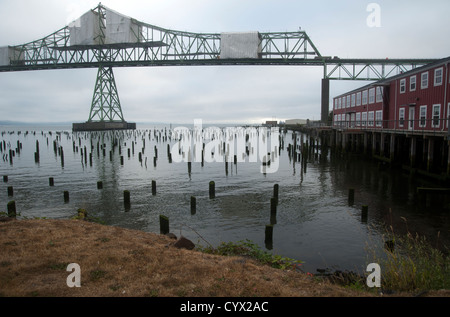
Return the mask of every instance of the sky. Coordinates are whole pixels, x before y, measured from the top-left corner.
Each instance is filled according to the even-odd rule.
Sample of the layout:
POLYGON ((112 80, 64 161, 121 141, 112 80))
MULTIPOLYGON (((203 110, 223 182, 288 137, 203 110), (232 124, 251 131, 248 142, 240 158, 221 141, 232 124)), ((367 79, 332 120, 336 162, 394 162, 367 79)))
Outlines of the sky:
MULTIPOLYGON (((143 22, 169 29, 201 33, 242 32, 250 31, 271 32, 304 30, 322 55, 346 58, 442 58, 450 56, 450 44, 448 40, 450 29, 450 0, 414 0, 331 0, 161 0, 101 0, 102 5, 143 22), (376 25, 368 23, 368 18, 375 13, 367 8, 372 3, 378 4, 376 25)), ((124 117, 128 122, 193 123, 195 119, 202 119, 204 123, 230 123, 259 124, 269 120, 305 119, 320 120, 322 67, 310 66, 171 66, 165 67, 113 68, 124 117)), ((28 122, 85 122, 88 118, 97 69, 68 69, 0 73, 0 120, 28 122)), ((24 44, 44 37, 60 29, 98 5, 99 1, 41 0, 0 0, 0 46, 24 44)), ((358 81, 330 81, 330 111, 332 97, 369 83, 358 81)))

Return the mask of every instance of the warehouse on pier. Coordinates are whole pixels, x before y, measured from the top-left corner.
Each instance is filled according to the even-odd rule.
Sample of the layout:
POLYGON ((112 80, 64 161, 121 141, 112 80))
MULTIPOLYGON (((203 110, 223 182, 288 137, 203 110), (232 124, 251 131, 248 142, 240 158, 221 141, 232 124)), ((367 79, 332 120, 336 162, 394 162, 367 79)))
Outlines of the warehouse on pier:
POLYGON ((450 102, 449 90, 450 80, 449 68, 450 56, 432 63, 392 77, 372 83, 340 95, 333 98, 332 126, 334 131, 331 142, 345 150, 361 151, 386 161, 399 164, 414 170, 443 175, 450 175, 449 134, 450 102))

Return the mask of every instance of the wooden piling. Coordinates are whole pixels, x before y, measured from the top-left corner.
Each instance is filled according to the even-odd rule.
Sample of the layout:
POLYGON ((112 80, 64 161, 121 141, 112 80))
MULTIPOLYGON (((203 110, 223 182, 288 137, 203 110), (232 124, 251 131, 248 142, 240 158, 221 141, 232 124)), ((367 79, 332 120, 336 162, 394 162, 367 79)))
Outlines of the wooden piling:
POLYGON ((161 215, 159 216, 160 222, 160 232, 161 234, 165 234, 169 233, 169 218, 163 215, 161 215))
POLYGON ((352 188, 350 188, 348 194, 348 201, 349 205, 352 205, 354 202, 354 189, 352 188))
POLYGON ((156 181, 154 180, 152 180, 152 195, 156 195, 156 181))
POLYGON ((102 189, 103 188, 103 184, 102 181, 98 181, 97 184, 97 189, 102 189))
POLYGON ((16 218, 16 206, 15 201, 10 201, 9 203, 8 201, 7 207, 7 211, 8 217, 15 218, 16 218))
POLYGON ((196 212, 196 198, 195 196, 191 196, 190 203, 191 210, 191 214, 195 214, 196 212))
POLYGON ((265 243, 271 245, 273 242, 273 225, 266 225, 265 228, 265 243))
POLYGON ((51 177, 49 179, 49 186, 54 186, 54 179, 55 178, 51 177))
POLYGON ((271 216, 272 216, 276 215, 277 209, 277 199, 273 197, 272 196, 270 203, 271 201, 271 216))
POLYGON ((276 200, 277 204, 278 202, 278 198, 279 188, 279 184, 274 184, 273 192, 273 196, 276 200))
POLYGON ((4 183, 8 182, 8 177, 9 176, 5 175, 3 177, 3 182, 6 182, 4 183))
POLYGON ((130 205, 130 194, 129 190, 125 190, 123 191, 124 199, 124 204, 126 205, 130 205))
POLYGON ((361 214, 361 221, 365 223, 366 221, 367 223, 368 211, 368 207, 367 205, 363 205, 362 207, 361 214))
POLYGON ((65 203, 69 202, 69 192, 68 191, 64 191, 63 196, 64 194, 64 202, 67 202, 65 203))
POLYGON ((210 199, 216 198, 215 197, 215 183, 214 181, 210 181, 209 184, 209 195, 210 199))
POLYGON ((14 196, 13 195, 13 187, 12 186, 8 186, 7 190, 9 198, 10 197, 14 196))

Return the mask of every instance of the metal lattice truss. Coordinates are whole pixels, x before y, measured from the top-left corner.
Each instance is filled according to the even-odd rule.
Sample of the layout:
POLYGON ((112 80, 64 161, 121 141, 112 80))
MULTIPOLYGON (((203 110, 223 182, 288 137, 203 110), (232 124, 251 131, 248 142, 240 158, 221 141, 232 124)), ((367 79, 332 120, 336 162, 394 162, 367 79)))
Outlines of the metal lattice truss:
POLYGON ((0 71, 10 71, 67 68, 83 68, 105 66, 137 66, 200 65, 308 65, 325 66, 324 78, 337 79, 348 79, 379 80, 406 70, 411 67, 423 65, 434 60, 354 60, 348 59, 344 60, 322 56, 305 31, 264 33, 260 33, 260 51, 257 58, 228 58, 224 59, 221 55, 221 33, 194 33, 171 30, 152 25, 129 18, 133 27, 134 37, 132 41, 110 43, 106 32, 107 14, 115 12, 100 4, 96 8, 87 12, 95 17, 96 36, 91 43, 74 43, 71 33, 73 26, 69 25, 42 39, 25 44, 9 47, 10 53, 10 65, 0 65, 0 71))
POLYGON ((42 39, 22 45, 10 46, 10 65, 0 66, 0 71, 36 70, 43 69, 62 68, 97 67, 101 64, 111 66, 195 65, 246 64, 286 64, 286 60, 300 59, 304 60, 322 56, 304 31, 275 33, 260 33, 261 45, 260 59, 231 59, 223 60, 220 55, 221 33, 195 33, 169 30, 132 19, 131 20, 136 27, 135 41, 126 43, 108 43, 106 33, 106 14, 113 11, 101 5, 90 11, 97 17, 99 31, 97 37, 93 39, 93 43, 86 44, 72 43, 71 38, 71 26, 69 25, 42 39))
POLYGON ((324 78, 335 80, 379 80, 394 76, 403 73, 432 62, 434 60, 421 60, 379 59, 348 59, 342 60, 338 58, 328 59, 324 64, 324 78))
POLYGON ((304 31, 268 33, 251 32, 243 33, 194 33, 171 30, 148 24, 125 16, 99 4, 96 8, 89 11, 77 20, 57 31, 41 39, 22 45, 0 47, 0 71, 14 71, 69 68, 98 68, 97 80, 91 106, 89 121, 96 119, 100 121, 124 121, 112 70, 112 67, 151 66, 225 65, 304 65, 323 66, 325 79, 370 80, 380 80, 434 61, 433 59, 411 60, 362 60, 333 58, 322 56, 304 31))
POLYGON ((112 67, 105 67, 101 66, 98 70, 97 78, 94 91, 88 123, 97 119, 100 121, 125 121, 122 113, 118 91, 116 86, 112 67))

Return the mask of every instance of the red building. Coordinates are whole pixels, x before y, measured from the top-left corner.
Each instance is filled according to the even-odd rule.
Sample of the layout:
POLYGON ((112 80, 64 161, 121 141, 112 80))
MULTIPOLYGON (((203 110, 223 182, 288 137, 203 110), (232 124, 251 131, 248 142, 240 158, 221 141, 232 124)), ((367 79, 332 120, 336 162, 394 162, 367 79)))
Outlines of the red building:
POLYGON ((378 81, 338 96, 333 99, 333 126, 337 127, 357 129, 373 129, 406 130, 434 132, 446 132, 449 127, 448 123, 450 116, 450 73, 450 56, 435 62, 392 77, 387 79, 378 81))

